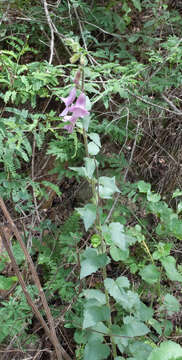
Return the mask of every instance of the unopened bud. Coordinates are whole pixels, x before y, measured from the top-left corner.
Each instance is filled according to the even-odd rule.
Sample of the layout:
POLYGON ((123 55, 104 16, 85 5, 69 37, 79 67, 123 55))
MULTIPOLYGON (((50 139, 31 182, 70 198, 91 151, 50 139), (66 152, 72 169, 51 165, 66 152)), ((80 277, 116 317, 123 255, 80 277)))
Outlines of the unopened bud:
POLYGON ((75 76, 74 81, 75 85, 78 86, 80 81, 81 76, 81 72, 82 71, 78 70, 75 76))

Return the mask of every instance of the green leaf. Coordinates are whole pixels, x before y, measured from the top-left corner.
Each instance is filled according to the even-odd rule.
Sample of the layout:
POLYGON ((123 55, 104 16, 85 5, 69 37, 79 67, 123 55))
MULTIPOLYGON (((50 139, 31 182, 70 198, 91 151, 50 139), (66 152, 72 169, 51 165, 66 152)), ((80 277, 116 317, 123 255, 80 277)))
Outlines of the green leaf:
POLYGON ((83 290, 83 292, 82 292, 86 299, 95 299, 103 305, 106 304, 106 299, 105 295, 102 291, 93 289, 86 289, 88 290, 83 290))
POLYGON ((152 308, 147 306, 142 302, 140 301, 136 306, 135 317, 141 321, 149 321, 152 317, 154 312, 152 308))
POLYGON ((147 283, 152 284, 157 283, 160 278, 160 273, 155 265, 151 264, 146 266, 139 272, 143 280, 145 280, 147 283))
POLYGON ((112 198, 112 195, 116 192, 120 192, 120 191, 117 187, 115 183, 115 177, 111 177, 113 178, 102 176, 104 177, 99 177, 99 193, 100 197, 104 199, 108 199, 112 198))
POLYGON ((86 177, 89 177, 87 178, 92 179, 96 166, 96 162, 97 164, 96 160, 90 158, 86 158, 84 159, 85 161, 85 165, 86 177))
POLYGON ((100 149, 94 142, 89 142, 88 145, 88 153, 92 156, 97 155, 99 153, 100 149))
POLYGON ((182 191, 178 189, 176 189, 173 194, 172 197, 173 198, 180 196, 182 196, 182 191))
POLYGON ((180 345, 174 342, 170 341, 166 341, 161 344, 160 347, 153 350, 152 351, 148 358, 148 360, 182 360, 182 349, 180 345))
POLYGON ((111 239, 114 244, 115 245, 119 247, 122 251, 127 251, 128 247, 128 246, 132 241, 132 237, 129 236, 124 233, 124 229, 123 225, 118 222, 114 222, 109 224, 109 228, 111 236, 111 239))
POLYGON ((178 204, 177 209, 177 214, 181 213, 182 209, 182 202, 181 200, 178 204))
POLYGON ((58 196, 61 196, 62 193, 61 192, 58 185, 55 184, 48 181, 42 181, 41 184, 42 184, 46 187, 48 187, 54 191, 58 196))
POLYGON ((110 353, 109 345, 103 344, 99 341, 95 341, 94 343, 88 343, 85 348, 84 353, 84 360, 98 360, 107 359, 110 353))
POLYGON ((167 275, 169 279, 173 281, 177 281, 182 282, 182 275, 177 271, 176 266, 176 262, 175 258, 171 256, 167 256, 166 258, 160 260, 162 264, 165 269, 167 275))
POLYGON ((87 204, 82 208, 76 208, 77 213, 78 212, 82 219, 84 223, 85 228, 86 232, 94 223, 96 218, 96 206, 93 204, 87 204))
POLYGON ((170 294, 166 294, 164 298, 164 302, 162 306, 161 306, 159 310, 160 310, 160 311, 164 309, 167 313, 170 317, 171 316, 176 312, 179 312, 180 308, 180 306, 179 302, 174 296, 170 294))
POLYGON ((128 288, 130 287, 130 283, 128 279, 126 278, 128 277, 122 276, 118 277, 115 281, 116 283, 119 287, 120 288, 128 288))
POLYGON ((162 334, 162 324, 155 319, 154 320, 153 318, 149 320, 149 325, 153 327, 157 333, 161 336, 162 334))
POLYGON ((150 202, 156 203, 156 202, 160 201, 161 198, 160 194, 152 193, 151 190, 148 190, 147 193, 147 200, 150 202))
POLYGON ((133 4, 137 10, 141 11, 142 10, 141 5, 141 4, 140 0, 132 0, 133 4))
POLYGON ((139 181, 137 184, 138 188, 141 193, 146 193, 151 190, 151 184, 147 183, 143 181, 139 181))
POLYGON ((130 310, 135 306, 138 304, 139 300, 138 295, 135 293, 131 291, 129 291, 125 292, 123 288, 124 287, 120 287, 120 283, 109 278, 104 279, 104 283, 105 287, 110 295, 115 299, 117 303, 121 304, 125 310, 130 310))
POLYGON ((99 147, 101 147, 100 136, 96 133, 91 133, 87 135, 89 136, 88 137, 99 147))
POLYGON ((128 258, 129 254, 129 250, 128 249, 124 251, 117 247, 118 246, 112 245, 111 244, 110 250, 110 254, 113 260, 117 262, 120 261, 124 261, 128 258))
MULTIPOLYGON (((121 329, 123 336, 134 337, 139 336, 143 336, 150 332, 150 331, 147 326, 143 323, 139 321, 138 321, 131 317, 128 323, 122 326, 121 329)), ((129 318, 128 316, 127 318, 129 318)))
POLYGON ((68 167, 72 170, 75 171, 81 176, 86 177, 90 179, 91 179, 95 170, 96 165, 96 161, 93 159, 89 158, 85 158, 85 167, 68 167))
POLYGON ((112 325, 110 328, 110 334, 111 332, 113 339, 114 337, 114 342, 117 344, 119 349, 121 353, 123 353, 125 348, 127 347, 128 343, 128 338, 122 336, 122 332, 121 327, 120 327, 117 325, 112 325))
POLYGON ((109 321, 110 317, 110 309, 105 305, 99 306, 95 305, 84 308, 86 309, 84 311, 83 329, 84 329, 95 326, 98 323, 102 321, 109 321))
POLYGON ((129 345, 129 350, 133 356, 134 356, 136 360, 147 360, 152 350, 152 347, 150 345, 146 344, 143 342, 139 341, 135 341, 135 342, 129 345))
POLYGON ((90 275, 95 272, 101 267, 105 266, 109 263, 109 259, 106 254, 98 254, 97 250, 89 248, 84 251, 81 261, 81 266, 80 279, 82 279, 87 276, 90 275))
POLYGON ((17 281, 18 280, 17 277, 13 276, 14 277, 6 277, 2 275, 0 275, 0 290, 9 290, 17 281))

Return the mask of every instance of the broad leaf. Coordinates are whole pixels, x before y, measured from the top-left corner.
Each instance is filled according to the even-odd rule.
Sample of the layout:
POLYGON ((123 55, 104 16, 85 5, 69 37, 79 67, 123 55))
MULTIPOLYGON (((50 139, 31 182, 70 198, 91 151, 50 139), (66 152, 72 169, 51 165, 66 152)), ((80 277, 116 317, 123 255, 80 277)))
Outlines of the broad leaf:
POLYGON ((164 298, 164 302, 162 306, 161 306, 159 310, 160 310, 160 311, 164 309, 167 313, 170 317, 171 316, 176 312, 179 312, 180 308, 180 305, 178 300, 174 296, 170 294, 166 294, 164 298))
POLYGON ((97 341, 93 342, 95 343, 88 343, 85 348, 84 353, 84 360, 98 360, 107 359, 110 353, 109 345, 108 347, 106 344, 102 344, 101 342, 97 341))
POLYGON ((129 350, 134 357, 135 355, 136 360, 147 360, 153 348, 149 345, 144 343, 144 342, 139 341, 135 341, 135 342, 129 345, 129 350))
POLYGON ((95 299, 100 302, 100 303, 104 305, 105 303, 106 305, 106 299, 105 295, 102 291, 93 289, 86 289, 88 290, 83 290, 83 292, 82 292, 86 299, 95 299))
POLYGON ((112 198, 112 195, 116 192, 120 192, 120 191, 117 187, 115 183, 115 177, 111 177, 113 178, 102 176, 104 177, 99 177, 99 194, 101 198, 106 199, 112 198))
POLYGON ((82 279, 87 276, 90 275, 95 272, 101 267, 105 266, 109 263, 109 259, 106 254, 98 254, 96 249, 89 248, 84 251, 81 262, 81 266, 80 279, 82 279))
POLYGON ((182 349, 180 345, 174 342, 170 341, 166 341, 161 344, 159 348, 154 349, 151 353, 148 358, 148 360, 182 360, 182 349))
POLYGON ((124 229, 123 225, 118 222, 114 222, 109 224, 109 229, 111 234, 111 238, 112 242, 116 245, 123 251, 127 251, 128 247, 128 246, 132 240, 132 237, 129 236, 124 233, 124 229))
POLYGON ((126 324, 121 327, 122 334, 123 336, 134 337, 139 336, 143 336, 150 332, 150 331, 147 326, 143 323, 132 318, 130 322, 126 324))
POLYGON ((93 141, 91 142, 89 142, 88 145, 88 153, 92 156, 97 155, 99 153, 100 149, 93 141))
POLYGON ((95 326, 98 323, 104 321, 109 321, 110 317, 110 312, 109 308, 105 305, 100 306, 94 305, 96 306, 91 306, 87 307, 86 305, 84 312, 83 329, 84 329, 95 326))
POLYGON ((110 278, 106 278, 104 281, 104 283, 105 287, 110 295, 111 296, 115 299, 116 302, 122 305, 125 310, 130 310, 135 306, 138 304, 139 300, 138 295, 135 293, 131 291, 124 291, 124 289, 119 286, 117 282, 110 278))
POLYGON ((87 135, 89 136, 88 137, 99 147, 101 147, 100 136, 96 133, 91 133, 87 135))
POLYGON ((169 279, 173 281, 177 281, 182 282, 182 275, 177 271, 176 266, 176 262, 175 258, 171 256, 167 256, 166 258, 160 260, 162 264, 165 269, 167 275, 169 279))
POLYGON ((143 280, 145 280, 147 283, 152 284, 157 283, 160 278, 160 272, 158 271, 156 266, 152 264, 146 266, 141 270, 139 271, 141 272, 139 272, 143 280))
POLYGON ((110 254, 113 260, 117 262, 120 261, 124 261, 128 258, 129 254, 129 250, 128 249, 124 251, 117 247, 118 246, 112 245, 111 244, 110 250, 110 254))
POLYGON ((143 181, 139 181, 137 184, 138 188, 141 193, 146 193, 151 190, 151 184, 147 183, 143 181))
POLYGON ((88 204, 81 208, 76 208, 77 211, 81 217, 84 223, 85 228, 86 232, 94 223, 96 218, 96 206, 93 204, 88 204))

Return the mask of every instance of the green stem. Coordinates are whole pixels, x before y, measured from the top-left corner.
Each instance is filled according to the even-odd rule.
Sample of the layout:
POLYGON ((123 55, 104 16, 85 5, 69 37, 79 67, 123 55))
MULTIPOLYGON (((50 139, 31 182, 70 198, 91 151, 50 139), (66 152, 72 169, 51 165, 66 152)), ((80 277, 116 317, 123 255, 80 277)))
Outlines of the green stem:
MULTIPOLYGON (((91 180, 92 192, 93 198, 96 205, 96 218, 95 225, 101 239, 101 248, 102 254, 106 254, 106 246, 105 241, 102 234, 102 228, 100 216, 99 211, 99 192, 96 187, 96 184, 94 180, 91 180)), ((110 316, 108 321, 106 322, 111 334, 112 321, 111 314, 111 308, 109 298, 109 294, 106 288, 104 286, 104 290, 106 299, 106 305, 110 310, 110 316)), ((86 155, 86 157, 90 157, 88 150, 88 139, 87 134, 84 128, 83 129, 83 137, 86 155)), ((115 345, 114 339, 112 335, 110 335, 111 342, 112 352, 113 357, 116 358, 117 356, 116 343, 115 345)), ((107 277, 107 270, 105 265, 102 269, 102 275, 104 281, 107 277)), ((84 72, 82 68, 82 90, 83 92, 84 84, 84 72)))

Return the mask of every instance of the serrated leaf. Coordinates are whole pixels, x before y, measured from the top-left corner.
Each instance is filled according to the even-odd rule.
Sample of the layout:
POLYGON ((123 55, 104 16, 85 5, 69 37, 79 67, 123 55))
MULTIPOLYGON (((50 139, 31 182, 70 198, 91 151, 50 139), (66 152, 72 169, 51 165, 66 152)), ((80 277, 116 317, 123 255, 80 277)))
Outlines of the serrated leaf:
POLYGON ((111 236, 111 239, 114 244, 115 245, 119 247, 122 251, 127 251, 128 247, 128 246, 132 240, 133 239, 124 233, 124 229, 123 225, 118 222, 114 222, 109 224, 109 228, 111 236))
POLYGON ((126 278, 128 277, 122 276, 118 277, 115 281, 116 283, 119 287, 120 288, 128 288, 130 287, 130 283, 128 279, 126 278))
POLYGON ((98 341, 93 342, 95 343, 88 343, 85 348, 84 353, 84 360, 98 360, 107 359, 110 353, 110 351, 109 346, 98 341))
POLYGON ((129 254, 129 250, 128 249, 124 251, 117 247, 118 246, 112 245, 111 244, 110 250, 110 254, 113 260, 117 262, 120 261, 124 261, 128 258, 129 254))
POLYGON ((166 341, 161 344, 159 348, 153 349, 151 353, 148 358, 148 360, 182 360, 182 349, 180 345, 174 342, 170 341, 166 341))
POLYGON ((139 181, 137 184, 138 188, 141 193, 146 193, 151 190, 151 184, 147 183, 142 180, 143 181, 139 181))
POLYGON ((112 198, 112 195, 116 192, 120 192, 120 191, 117 187, 115 183, 115 177, 111 177, 113 178, 102 176, 104 177, 99 177, 99 194, 101 198, 106 199, 112 198))
POLYGON ((148 357, 153 349, 152 346, 149 345, 141 341, 135 341, 135 342, 129 345, 129 351, 135 356, 136 360, 147 360, 148 358, 148 357))
POLYGON ((131 322, 130 322, 126 324, 121 327, 121 331, 123 336, 134 337, 139 336, 143 336, 150 332, 150 331, 147 326, 143 323, 134 319, 131 319, 131 322))
POLYGON ((99 302, 104 305, 105 303, 106 305, 106 297, 104 293, 102 291, 93 289, 86 289, 88 290, 83 290, 83 295, 84 295, 86 299, 95 299, 99 302))
POLYGON ((162 264, 165 269, 167 275, 169 279, 173 281, 177 281, 182 282, 182 275, 177 271, 176 266, 176 262, 175 258, 171 256, 167 256, 166 258, 160 260, 162 264))
POLYGON ((84 223, 85 228, 86 232, 94 223, 96 219, 96 206, 93 204, 87 204, 82 208, 76 208, 77 213, 78 212, 82 219, 84 223))
POLYGON ((135 314, 135 317, 141 321, 149 321, 152 317, 154 312, 152 308, 147 306, 142 302, 141 301, 137 304, 135 314))
POLYGON ((110 317, 110 312, 109 308, 105 305, 100 306, 94 305, 96 306, 90 306, 85 308, 84 312, 83 329, 84 329, 95 326, 98 323, 102 321, 109 321, 110 317))
POLYGON ((161 310, 165 309, 166 310, 168 315, 171 316, 176 312, 179 312, 180 308, 180 305, 178 300, 174 296, 170 294, 166 294, 164 298, 164 302, 162 306, 160 307, 160 311, 161 310))
POLYGON ((161 197, 160 194, 152 193, 149 189, 147 192, 147 200, 150 202, 156 203, 156 202, 160 201, 161 197))
POLYGON ((82 279, 87 276, 90 275, 95 272, 101 267, 105 266, 109 263, 109 259, 106 254, 98 254, 97 250, 89 248, 84 251, 82 260, 81 261, 81 266, 80 279, 82 279))
POLYGON ((150 264, 146 266, 139 272, 143 280, 150 284, 154 284, 154 283, 158 282, 158 281, 160 277, 160 273, 155 265, 151 264, 150 264))
POLYGON ((125 310, 131 310, 133 306, 138 304, 139 300, 138 295, 135 293, 131 291, 124 291, 124 289, 119 287, 119 285, 113 279, 107 278, 104 281, 104 283, 105 287, 110 295, 115 299, 117 303, 121 304, 125 310))

